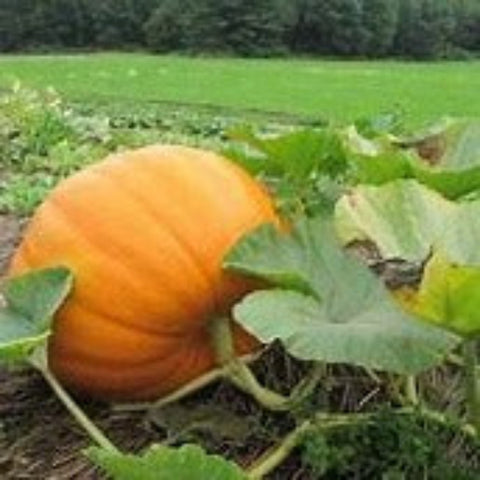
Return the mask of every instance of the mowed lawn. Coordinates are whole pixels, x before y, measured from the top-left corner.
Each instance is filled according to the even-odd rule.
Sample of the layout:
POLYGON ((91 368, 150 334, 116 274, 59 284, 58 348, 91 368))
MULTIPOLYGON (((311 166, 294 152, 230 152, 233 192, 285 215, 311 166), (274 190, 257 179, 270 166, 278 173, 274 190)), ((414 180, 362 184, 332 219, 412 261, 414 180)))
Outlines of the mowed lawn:
POLYGON ((37 87, 52 86, 69 99, 90 102, 170 102, 184 104, 219 106, 243 110, 255 110, 327 118, 344 122, 363 116, 396 110, 403 112, 409 124, 421 124, 445 115, 464 116, 480 116, 480 61, 423 63, 388 61, 342 61, 307 59, 248 59, 196 58, 134 54, 107 53, 103 54, 44 56, 0 56, 0 86, 8 86, 18 79, 25 85, 37 87))

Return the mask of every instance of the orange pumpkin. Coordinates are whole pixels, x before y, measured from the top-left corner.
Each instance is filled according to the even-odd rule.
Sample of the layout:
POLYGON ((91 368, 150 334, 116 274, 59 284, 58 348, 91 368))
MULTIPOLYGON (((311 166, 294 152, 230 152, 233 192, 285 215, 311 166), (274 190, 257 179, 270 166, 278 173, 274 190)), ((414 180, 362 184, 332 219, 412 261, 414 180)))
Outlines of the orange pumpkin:
MULTIPOLYGON (((50 348, 50 365, 61 381, 67 385, 101 398, 116 400, 146 400, 165 395, 212 368, 215 362, 208 331, 211 320, 220 315, 228 315, 231 306, 253 286, 249 281, 222 272, 221 265, 224 254, 244 233, 265 222, 278 222, 269 196, 249 175, 236 165, 213 153, 179 146, 153 146, 111 156, 62 182, 38 209, 11 264, 10 275, 19 274, 31 269, 60 265, 68 266, 75 275, 74 291, 56 317, 50 348)), ((257 343, 236 326, 235 343, 238 354, 250 351, 257 343)))

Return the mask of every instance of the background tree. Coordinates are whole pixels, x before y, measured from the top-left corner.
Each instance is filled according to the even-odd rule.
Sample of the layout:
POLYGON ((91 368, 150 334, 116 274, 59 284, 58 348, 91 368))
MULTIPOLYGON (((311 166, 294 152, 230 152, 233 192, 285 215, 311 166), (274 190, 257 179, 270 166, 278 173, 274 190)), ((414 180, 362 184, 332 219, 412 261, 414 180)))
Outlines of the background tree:
POLYGON ((297 9, 296 13, 297 21, 292 34, 292 48, 297 51, 316 53, 340 55, 350 55, 360 53, 362 48, 364 32, 362 28, 362 5, 360 0, 296 0, 297 9))
POLYGON ((280 6, 281 2, 277 0, 230 0, 226 1, 210 0, 197 0, 191 9, 188 23, 187 42, 188 48, 192 51, 223 52, 244 55, 265 55, 284 49, 284 26, 280 6))
POLYGON ((477 0, 458 0, 452 5, 455 18, 455 31, 454 36, 456 46, 465 50, 478 51, 480 50, 480 2, 477 0))
POLYGON ((455 18, 452 3, 448 0, 402 0, 400 4, 398 26, 395 44, 395 52, 401 55, 421 59, 430 59, 444 57, 452 47, 455 28, 455 18))
POLYGON ((266 56, 287 52, 342 56, 380 57, 388 55, 422 59, 441 58, 468 51, 476 53, 480 52, 480 0, 346 0, 99 0, 0 0, 0 51, 20 51, 40 49, 56 51, 64 49, 136 48, 148 46, 152 51, 164 52, 177 50, 250 56, 266 56))
POLYGON ((187 41, 191 8, 194 2, 187 0, 163 0, 160 4, 153 12, 143 26, 147 45, 150 50, 157 52, 168 52, 168 51, 185 49, 187 45, 187 41))
POLYGON ((363 46, 362 53, 369 57, 378 57, 390 54, 398 23, 398 13, 399 9, 398 0, 363 0, 362 19, 362 27, 364 30, 363 46))

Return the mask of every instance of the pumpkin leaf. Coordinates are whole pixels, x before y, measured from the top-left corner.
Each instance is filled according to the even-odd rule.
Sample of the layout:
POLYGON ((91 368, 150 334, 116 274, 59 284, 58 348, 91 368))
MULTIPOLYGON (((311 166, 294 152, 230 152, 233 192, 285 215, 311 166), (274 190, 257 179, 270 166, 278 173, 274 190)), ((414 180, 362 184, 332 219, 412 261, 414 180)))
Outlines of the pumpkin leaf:
POLYGON ((467 337, 480 334, 480 267, 458 265, 454 263, 442 252, 436 252, 431 258, 426 265, 423 278, 418 291, 410 290, 409 295, 402 295, 400 302, 408 311, 412 312, 428 321, 467 337))
POLYGON ((450 171, 457 170, 461 170, 480 165, 480 122, 476 120, 456 119, 446 118, 432 125, 425 130, 406 138, 401 138, 399 141, 403 146, 415 149, 432 163, 450 171))
POLYGON ((425 164, 410 152, 398 150, 388 150, 373 156, 356 154, 350 157, 352 170, 351 175, 352 183, 357 184, 380 185, 399 179, 414 179, 441 194, 446 198, 456 200, 480 189, 480 166, 477 165, 459 170, 450 170, 435 168, 425 164))
POLYGON ((230 138, 236 141, 239 148, 231 149, 224 153, 243 165, 249 171, 262 179, 275 194, 277 208, 286 216, 294 217, 305 212, 316 214, 320 212, 331 212, 335 203, 343 189, 342 181, 348 167, 348 151, 342 131, 332 128, 303 128, 274 135, 261 135, 246 126, 229 131, 230 138))
MULTIPOLYGON (((480 122, 456 121, 449 120, 433 126, 426 131, 414 137, 399 139, 392 138, 388 141, 379 137, 369 143, 377 148, 377 153, 368 153, 365 149, 354 149, 349 158, 351 182, 358 184, 379 185, 399 179, 414 179, 452 200, 480 191, 480 122)), ((357 135, 364 146, 367 140, 357 135)))
POLYGON ((402 178, 410 178, 414 177, 412 165, 413 157, 410 152, 399 150, 380 150, 376 155, 369 155, 358 153, 351 156, 351 170, 350 174, 352 183, 357 184, 379 185, 402 178))
POLYGON ((457 337, 430 325, 421 322, 402 312, 380 280, 364 266, 345 253, 340 247, 330 222, 318 218, 298 222, 290 235, 279 233, 270 226, 264 226, 241 241, 226 258, 225 264, 227 268, 261 278, 275 285, 277 289, 252 293, 234 307, 234 317, 245 328, 265 343, 279 338, 290 353, 300 359, 352 364, 382 370, 405 374, 415 374, 439 363, 447 352, 457 344, 457 337))
POLYGON ((472 166, 480 166, 480 121, 461 121, 454 123, 447 133, 446 149, 441 161, 442 164, 450 168, 466 168, 472 166))
POLYGON ((87 456, 114 480, 247 480, 247 475, 241 468, 217 455, 208 455, 201 447, 194 445, 185 445, 177 449, 154 444, 146 452, 139 456, 108 451, 97 447, 93 447, 87 450, 87 456))
POLYGON ((477 245, 480 234, 480 201, 457 203, 450 201, 433 191, 412 180, 400 180, 381 186, 358 186, 342 197, 337 204, 335 214, 337 231, 342 243, 347 244, 355 240, 370 240, 376 245, 383 258, 399 258, 414 262, 423 261, 434 246, 446 252, 452 260, 461 264, 480 264, 480 250, 477 245))
POLYGON ((44 343, 50 332, 50 323, 54 314, 66 298, 72 286, 72 274, 68 269, 60 267, 33 271, 23 275, 9 279, 4 284, 2 289, 5 305, 0 308, 0 359, 10 362, 25 361, 35 348, 44 343))
POLYGON ((435 170, 429 167, 425 167, 413 165, 413 178, 417 179, 419 182, 440 193, 446 198, 455 200, 477 191, 480 189, 480 166, 476 166, 460 170, 435 170))
POLYGON ((264 168, 267 173, 279 174, 283 177, 296 180, 307 179, 313 174, 324 174, 334 177, 344 173, 347 167, 347 151, 341 136, 335 129, 331 128, 316 129, 306 128, 288 132, 281 135, 267 137, 256 134, 252 129, 243 127, 230 131, 230 137, 234 140, 242 142, 257 151, 263 159, 264 168))

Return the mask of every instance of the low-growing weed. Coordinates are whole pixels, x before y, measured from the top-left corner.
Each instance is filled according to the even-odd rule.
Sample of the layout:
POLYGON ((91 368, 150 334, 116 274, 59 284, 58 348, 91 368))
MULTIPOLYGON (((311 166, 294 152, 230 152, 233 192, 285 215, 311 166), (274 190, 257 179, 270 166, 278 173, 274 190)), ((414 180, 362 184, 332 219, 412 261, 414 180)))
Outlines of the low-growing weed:
POLYGON ((44 173, 38 173, 34 175, 28 176, 16 174, 10 176, 2 182, 0 182, 0 213, 14 212, 19 215, 28 215, 43 199, 46 195, 53 187, 57 180, 54 176, 44 173))
POLYGON ((416 415, 401 415, 385 409, 380 411, 371 420, 325 432, 320 429, 305 436, 303 451, 303 460, 319 478, 337 480, 357 478, 374 480, 419 479, 423 478, 431 480, 474 480, 480 477, 480 459, 479 452, 480 444, 477 439, 468 438, 459 433, 458 425, 444 425, 426 420, 424 416, 416 415), (458 448, 458 443, 462 443, 462 448, 458 448))

